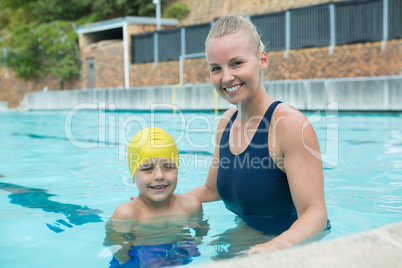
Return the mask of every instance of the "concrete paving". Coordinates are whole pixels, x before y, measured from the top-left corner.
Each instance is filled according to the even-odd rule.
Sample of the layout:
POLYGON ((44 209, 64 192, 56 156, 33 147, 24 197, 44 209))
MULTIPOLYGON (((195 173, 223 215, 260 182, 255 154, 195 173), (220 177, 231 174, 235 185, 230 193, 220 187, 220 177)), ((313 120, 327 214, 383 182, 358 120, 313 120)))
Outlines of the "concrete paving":
POLYGON ((358 267, 373 268, 393 268, 402 267, 402 221, 397 223, 369 231, 350 236, 329 241, 316 242, 312 244, 308 244, 274 252, 269 254, 262 254, 245 257, 240 257, 208 264, 190 266, 192 267, 215 268, 243 268, 258 267, 281 268, 310 267, 341 268, 347 267, 350 268, 358 267))

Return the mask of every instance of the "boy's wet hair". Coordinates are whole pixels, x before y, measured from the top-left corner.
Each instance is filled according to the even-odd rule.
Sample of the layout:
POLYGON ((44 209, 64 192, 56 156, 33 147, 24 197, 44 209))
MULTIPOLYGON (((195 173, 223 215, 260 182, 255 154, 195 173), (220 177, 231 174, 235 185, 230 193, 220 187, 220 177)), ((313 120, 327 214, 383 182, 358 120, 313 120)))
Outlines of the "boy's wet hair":
POLYGON ((229 14, 220 18, 214 25, 210 31, 207 37, 206 42, 206 48, 209 40, 213 38, 220 37, 230 34, 236 33, 238 32, 242 32, 248 35, 252 46, 255 48, 256 54, 259 58, 260 57, 265 48, 265 47, 255 26, 251 21, 244 17, 239 15, 233 14, 229 14))

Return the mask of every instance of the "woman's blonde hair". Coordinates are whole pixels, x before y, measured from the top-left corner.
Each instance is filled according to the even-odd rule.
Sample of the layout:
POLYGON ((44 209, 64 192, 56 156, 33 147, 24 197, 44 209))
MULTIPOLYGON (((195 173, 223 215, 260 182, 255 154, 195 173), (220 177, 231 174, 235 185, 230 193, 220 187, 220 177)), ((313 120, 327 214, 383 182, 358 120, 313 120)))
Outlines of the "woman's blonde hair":
POLYGON ((250 40, 251 46, 255 48, 256 54, 259 58, 260 57, 265 48, 261 40, 257 30, 253 23, 245 17, 239 15, 233 14, 229 14, 220 18, 214 25, 210 31, 207 37, 206 42, 206 46, 208 45, 208 41, 213 38, 220 37, 231 34, 239 32, 243 32, 249 36, 250 40))

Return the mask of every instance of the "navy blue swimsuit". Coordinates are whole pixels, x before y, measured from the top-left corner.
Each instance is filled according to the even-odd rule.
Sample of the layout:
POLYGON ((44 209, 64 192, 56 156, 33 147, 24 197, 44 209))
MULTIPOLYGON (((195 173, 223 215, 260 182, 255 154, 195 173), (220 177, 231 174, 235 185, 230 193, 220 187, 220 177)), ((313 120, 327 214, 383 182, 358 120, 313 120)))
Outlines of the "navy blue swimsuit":
POLYGON ((230 151, 229 142, 229 136, 231 127, 237 116, 237 111, 233 114, 224 131, 221 138, 219 153, 219 166, 217 176, 217 186, 218 192, 226 207, 228 209, 236 214, 248 225, 267 234, 280 234, 289 228, 297 218, 297 213, 292 199, 286 174, 280 170, 271 157, 268 148, 268 136, 269 126, 273 112, 280 101, 277 101, 271 104, 261 121, 255 134, 246 150, 240 154, 235 155, 230 151))

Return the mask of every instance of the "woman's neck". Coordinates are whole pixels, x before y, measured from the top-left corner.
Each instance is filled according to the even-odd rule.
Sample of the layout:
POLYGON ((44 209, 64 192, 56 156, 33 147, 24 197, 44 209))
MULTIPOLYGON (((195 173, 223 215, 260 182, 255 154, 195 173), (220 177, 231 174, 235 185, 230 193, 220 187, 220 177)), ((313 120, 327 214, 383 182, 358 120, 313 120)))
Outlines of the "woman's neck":
POLYGON ((263 116, 268 108, 274 101, 274 99, 269 96, 266 92, 264 88, 260 84, 260 88, 258 88, 253 96, 241 103, 237 103, 238 115, 238 119, 242 122, 247 122, 250 118, 258 116, 263 116))

